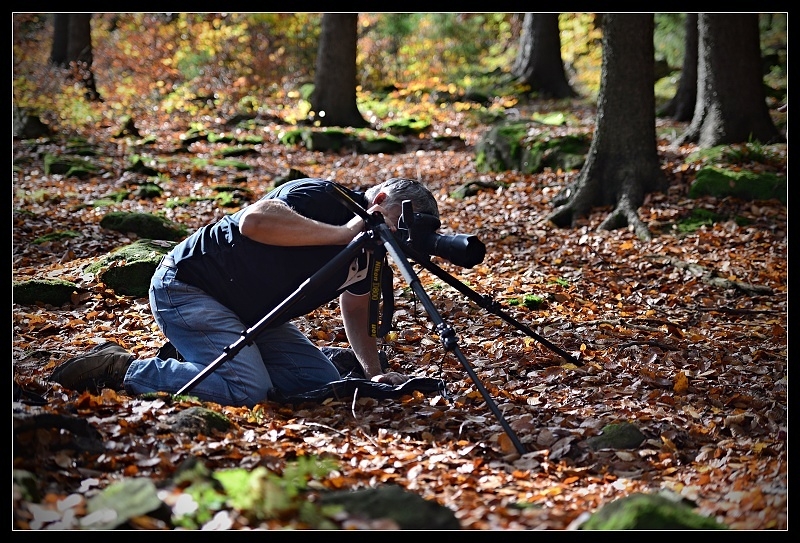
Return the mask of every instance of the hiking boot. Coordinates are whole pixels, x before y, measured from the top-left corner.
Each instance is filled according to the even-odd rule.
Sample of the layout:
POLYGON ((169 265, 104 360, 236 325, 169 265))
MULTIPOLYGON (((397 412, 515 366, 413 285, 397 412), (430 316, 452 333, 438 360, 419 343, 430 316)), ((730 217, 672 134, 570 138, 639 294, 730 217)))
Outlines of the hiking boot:
POLYGON ((94 347, 85 354, 68 360, 57 368, 51 375, 51 380, 76 391, 87 391, 96 394, 105 387, 120 391, 123 387, 123 380, 128 368, 135 357, 119 345, 113 342, 105 342, 94 347))

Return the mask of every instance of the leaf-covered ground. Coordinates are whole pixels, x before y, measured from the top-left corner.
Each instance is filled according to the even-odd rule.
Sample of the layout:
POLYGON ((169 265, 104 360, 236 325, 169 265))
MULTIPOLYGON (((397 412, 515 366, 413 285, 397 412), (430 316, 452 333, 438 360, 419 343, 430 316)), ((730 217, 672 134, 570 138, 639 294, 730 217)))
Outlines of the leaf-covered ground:
MULTIPOLYGON (((669 488, 696 502, 700 511, 738 529, 786 528, 787 522, 787 308, 786 208, 774 202, 686 200, 688 174, 674 175, 670 193, 651 195, 640 211, 659 235, 646 244, 627 231, 598 232, 602 209, 573 229, 557 229, 542 221, 550 199, 571 175, 490 175, 505 186, 458 200, 447 196, 463 182, 476 178, 470 149, 416 152, 389 156, 328 155, 285 148, 270 140, 244 161, 254 167, 247 175, 170 163, 165 197, 147 201, 132 198, 106 208, 90 205, 120 188, 123 149, 98 133, 109 174, 83 181, 42 174, 42 165, 35 157, 15 177, 13 278, 58 278, 81 282, 90 293, 66 307, 13 306, 13 354, 16 379, 46 396, 53 412, 78 412, 103 433, 109 449, 101 455, 57 449, 58 436, 37 435, 16 464, 41 476, 47 499, 66 525, 80 507, 57 508, 58 502, 74 492, 81 496, 124 476, 167 477, 188 456, 198 456, 216 467, 275 465, 299 455, 331 456, 341 462, 340 471, 322 483, 336 489, 393 482, 453 509, 466 529, 518 528, 563 529, 584 512, 631 492, 669 488), (532 451, 520 457, 457 358, 445 352, 422 306, 411 297, 401 277, 397 275, 397 330, 386 343, 394 370, 446 379, 447 397, 410 397, 400 402, 359 399, 291 410, 271 403, 252 410, 212 406, 235 420, 236 430, 195 440, 159 432, 159 420, 176 407, 108 393, 100 397, 80 396, 45 381, 55 366, 102 340, 115 340, 140 356, 151 356, 164 340, 154 325, 146 300, 117 296, 81 272, 93 257, 133 239, 99 227, 98 221, 109 209, 154 211, 194 228, 232 210, 203 199, 175 207, 164 206, 168 198, 212 196, 218 185, 234 182, 254 199, 268 191, 272 174, 289 166, 354 187, 396 175, 422 177, 437 194, 444 220, 443 233, 473 233, 488 245, 485 262, 469 270, 436 260, 443 269, 479 293, 501 302, 508 313, 583 363, 575 366, 419 268, 421 280, 445 320, 455 329, 460 348, 521 442, 532 451), (639 449, 590 451, 584 442, 609 422, 633 421, 649 439, 639 449), (732 218, 681 236, 668 226, 696 206, 751 220, 742 228, 732 218), (770 294, 755 294, 705 283, 701 272, 675 264, 693 263, 720 277, 770 288, 770 294), (530 294, 547 300, 540 310, 513 304, 530 294), (68 230, 79 234, 59 241, 34 243, 40 236, 68 230)), ((333 304, 298 322, 320 345, 343 344, 343 328, 333 304)), ((15 503, 15 525, 34 528, 38 517, 28 503, 15 503)), ((38 151, 20 143, 15 152, 32 156, 38 151)))
MULTIPOLYGON (((465 144, 441 149, 410 137, 407 152, 390 155, 312 152, 278 143, 283 124, 277 104, 272 117, 239 133, 265 137, 254 154, 236 158, 252 167, 248 171, 195 163, 227 144, 200 142, 179 153, 179 136, 196 120, 212 130, 227 131, 222 113, 206 110, 195 119, 143 115, 135 119, 142 135, 156 135, 156 144, 136 147, 134 138, 113 138, 119 127, 111 120, 89 134, 101 172, 86 179, 44 174, 43 155, 64 153, 65 139, 14 143, 13 279, 68 279, 88 290, 63 307, 12 305, 14 379, 23 389, 47 399, 46 412, 84 418, 103 435, 104 452, 83 452, 68 431, 44 428, 16 435, 14 467, 35 473, 42 496, 36 504, 15 494, 13 516, 15 529, 78 528, 90 497, 119 479, 141 477, 165 482, 186 459, 196 457, 212 469, 264 466, 278 474, 294 458, 313 455, 336 460, 339 468, 314 484, 325 489, 359 488, 393 483, 452 509, 464 529, 565 529, 605 503, 634 492, 674 491, 696 504, 697 511, 737 529, 787 529, 787 212, 780 202, 686 197, 695 171, 682 160, 692 149, 672 150, 664 139, 659 147, 671 190, 649 196, 639 212, 655 234, 651 242, 640 241, 629 230, 597 231, 608 209, 598 209, 572 229, 557 229, 543 220, 553 197, 577 172, 477 174, 472 147, 484 128, 458 113, 442 111, 432 131, 460 135, 465 144), (467 270, 435 258, 437 265, 580 362, 574 365, 417 266, 421 281, 443 318, 455 330, 459 347, 527 452, 521 456, 455 355, 446 352, 423 307, 396 273, 396 330, 384 341, 393 370, 445 379, 447 394, 409 396, 397 401, 357 398, 291 408, 269 402, 250 409, 201 404, 228 416, 235 425, 229 432, 190 436, 165 429, 165 418, 200 401, 146 400, 106 391, 99 396, 74 393, 46 380, 52 369, 100 341, 114 340, 140 356, 152 356, 164 341, 149 312, 147 299, 118 296, 81 269, 96 257, 135 238, 99 227, 99 220, 110 210, 151 211, 194 228, 239 208, 219 206, 220 187, 235 187, 245 202, 260 198, 289 167, 356 188, 393 176, 422 177, 437 196, 443 219, 442 233, 475 234, 488 246, 484 263, 467 270), (92 205, 146 179, 124 173, 131 153, 146 155, 160 172, 164 196, 92 205), (648 438, 639 448, 591 450, 586 441, 617 421, 634 423, 648 438), (696 208, 715 212, 718 219, 686 233, 676 225, 696 208), (501 184, 460 200, 450 197, 453 190, 475 179, 501 184), (522 303, 528 294, 543 297, 546 304, 531 310, 522 303)), ((343 327, 334 303, 296 322, 319 345, 345 345, 343 327)), ((256 526, 243 510, 221 507, 228 527, 305 527, 297 518, 268 519, 256 526)), ((156 520, 138 517, 134 527, 157 528, 156 520)), ((590 125, 591 108, 572 111, 590 125)))

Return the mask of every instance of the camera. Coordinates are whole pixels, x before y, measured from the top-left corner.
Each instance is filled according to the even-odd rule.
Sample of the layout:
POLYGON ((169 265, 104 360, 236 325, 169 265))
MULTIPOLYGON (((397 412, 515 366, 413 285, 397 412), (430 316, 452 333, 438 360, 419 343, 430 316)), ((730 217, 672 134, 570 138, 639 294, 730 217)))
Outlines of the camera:
POLYGON ((429 214, 413 212, 411 202, 407 200, 402 203, 402 214, 398 223, 398 228, 394 233, 395 238, 420 252, 441 257, 458 266, 470 268, 482 262, 485 256, 485 245, 476 236, 460 234, 452 235, 442 235, 435 232, 442 224, 436 216, 429 214))

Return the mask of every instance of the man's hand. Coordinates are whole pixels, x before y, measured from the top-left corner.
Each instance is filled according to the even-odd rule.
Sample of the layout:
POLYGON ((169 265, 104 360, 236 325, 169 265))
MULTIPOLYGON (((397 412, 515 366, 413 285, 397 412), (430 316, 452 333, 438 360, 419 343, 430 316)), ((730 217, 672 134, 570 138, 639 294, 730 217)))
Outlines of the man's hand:
POLYGON ((388 372, 383 374, 372 377, 370 381, 385 383, 393 385, 400 385, 411 379, 411 377, 397 372, 388 372))
POLYGON ((384 208, 383 206, 377 204, 370 207, 367 211, 370 215, 377 211, 380 212, 385 222, 389 227, 392 232, 396 231, 399 219, 399 216, 396 211, 397 210, 384 208))

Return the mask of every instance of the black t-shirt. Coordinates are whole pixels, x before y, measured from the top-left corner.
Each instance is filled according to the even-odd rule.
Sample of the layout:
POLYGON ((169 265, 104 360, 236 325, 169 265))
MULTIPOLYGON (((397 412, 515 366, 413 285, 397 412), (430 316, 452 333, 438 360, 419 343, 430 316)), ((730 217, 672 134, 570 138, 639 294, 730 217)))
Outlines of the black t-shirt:
MULTIPOLYGON (((248 327, 255 324, 296 291, 298 287, 343 251, 346 246, 312 246, 290 247, 269 245, 252 240, 242 235, 239 230, 239 222, 244 210, 240 210, 198 230, 180 243, 171 252, 178 268, 177 278, 201 289, 235 312, 248 327)), ((329 187, 333 182, 317 179, 300 179, 283 184, 262 198, 282 200, 298 213, 321 222, 339 225, 345 224, 355 215, 329 187)), ((370 288, 368 251, 363 249, 353 259, 335 270, 327 281, 312 290, 304 288, 303 297, 293 301, 270 325, 276 325, 305 314, 334 299, 345 290, 358 294, 367 294, 370 288)), ((366 208, 366 199, 363 193, 353 191, 340 186, 359 205, 366 208)))

